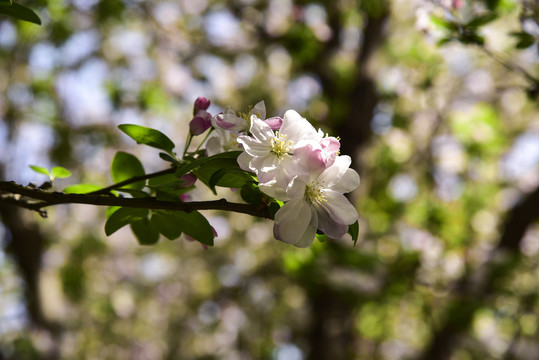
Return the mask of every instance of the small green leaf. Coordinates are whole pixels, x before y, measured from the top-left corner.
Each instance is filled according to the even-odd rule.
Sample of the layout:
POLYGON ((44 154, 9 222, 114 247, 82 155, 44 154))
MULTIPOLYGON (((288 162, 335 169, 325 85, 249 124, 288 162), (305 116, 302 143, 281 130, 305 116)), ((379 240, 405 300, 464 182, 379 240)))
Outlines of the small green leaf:
POLYGON ((532 35, 525 32, 516 32, 509 34, 512 36, 517 38, 517 44, 514 46, 518 49, 524 49, 529 47, 534 44, 536 40, 532 35))
POLYGON ((76 185, 71 185, 67 187, 62 191, 65 193, 74 193, 83 194, 92 192, 101 189, 102 187, 97 185, 91 184, 74 184, 76 185))
POLYGON ((316 233, 316 239, 321 242, 325 242, 329 239, 327 235, 323 234, 316 233))
POLYGON ((10 1, 7 2, 4 0, 0 3, 0 14, 7 15, 15 18, 21 20, 26 21, 37 24, 37 25, 41 25, 41 20, 37 14, 31 9, 14 2, 9 3, 10 1))
POLYGON ((350 225, 349 224, 348 232, 352 237, 353 243, 354 241, 354 246, 355 246, 358 239, 359 231, 359 224, 357 220, 354 224, 350 225))
POLYGON ((153 212, 151 219, 151 222, 155 229, 156 229, 163 235, 170 240, 174 240, 178 238, 182 233, 181 228, 177 226, 175 217, 166 212, 153 212))
POLYGON ((0 0, 0 5, 12 5, 12 1, 10 0, 0 0))
POLYGON ((56 178, 66 178, 71 176, 71 172, 63 167, 57 166, 55 167, 53 167, 51 171, 53 177, 56 178))
POLYGON ((271 219, 274 219, 276 213, 283 205, 283 203, 277 200, 275 202, 271 202, 269 205, 269 214, 271 219))
POLYGON ((34 171, 41 174, 51 177, 49 170, 43 167, 34 165, 30 165, 29 167, 34 171))
POLYGON ((456 23, 442 18, 437 16, 432 16, 431 15, 430 20, 433 24, 439 28, 450 31, 457 31, 459 28, 459 24, 456 23))
POLYGON ((130 226, 133 233, 136 237, 140 245, 153 245, 158 242, 159 238, 159 233, 154 227, 148 218, 144 218, 144 219, 132 222, 130 226))
POLYGON ((485 25, 497 19, 498 18, 498 14, 493 12, 491 12, 484 15, 481 15, 474 18, 472 20, 465 24, 465 27, 470 27, 474 28, 485 25))
POLYGON ((163 150, 171 153, 175 145, 166 135, 161 132, 157 130, 137 125, 131 124, 123 124, 118 126, 121 131, 122 131, 133 139, 139 144, 143 144, 163 150))
POLYGON ((131 208, 126 207, 122 207, 111 214, 107 220, 105 227, 105 232, 107 236, 109 236, 124 226, 133 222, 147 218, 148 211, 147 209, 131 208))
MULTIPOLYGON (((112 180, 116 183, 118 183, 137 176, 143 176, 145 173, 143 166, 136 156, 125 152, 117 152, 112 162, 111 167, 111 174, 112 180)), ((123 186, 128 189, 132 189, 141 190, 145 185, 145 180, 133 183, 123 186)))
POLYGON ((171 224, 177 225, 178 230, 188 235, 194 239, 208 246, 213 246, 214 235, 211 226, 205 217, 199 211, 194 211, 189 213, 178 211, 159 211, 155 212, 166 216, 171 224))
POLYGON ((196 168, 209 162, 218 159, 232 159, 236 160, 241 153, 241 151, 231 151, 217 154, 210 157, 202 157, 187 163, 179 167, 175 174, 179 178, 196 168))
POLYGON ((164 160, 172 163, 177 164, 178 162, 178 160, 177 160, 168 154, 164 153, 159 153, 159 157, 164 160))
POLYGON ((215 186, 219 185, 220 186, 225 187, 240 188, 246 183, 252 180, 251 176, 239 167, 226 167, 228 168, 223 168, 213 173, 208 182, 210 189, 215 192, 215 186))

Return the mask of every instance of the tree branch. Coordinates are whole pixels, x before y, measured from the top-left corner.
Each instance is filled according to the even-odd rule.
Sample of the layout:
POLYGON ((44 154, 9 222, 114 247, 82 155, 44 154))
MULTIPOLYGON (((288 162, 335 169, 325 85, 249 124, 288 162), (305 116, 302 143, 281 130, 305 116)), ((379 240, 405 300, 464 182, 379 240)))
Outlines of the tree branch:
POLYGON ((271 219, 267 205, 263 204, 246 204, 229 202, 224 199, 209 201, 179 202, 157 200, 155 197, 141 198, 126 198, 92 194, 68 194, 60 192, 49 192, 34 188, 21 185, 14 182, 0 181, 0 191, 12 195, 21 195, 37 201, 31 201, 24 199, 16 198, 16 196, 5 195, 0 198, 1 202, 37 211, 43 216, 43 212, 42 208, 54 205, 65 204, 86 204, 100 206, 118 206, 136 208, 142 208, 156 210, 172 210, 190 212, 197 210, 221 210, 247 214, 258 217, 271 219))
POLYGON ((136 182, 164 175, 170 174, 174 174, 177 168, 173 167, 172 168, 153 173, 133 177, 123 181, 109 186, 102 189, 87 193, 93 195, 102 195, 111 194, 111 190, 117 189, 136 182))

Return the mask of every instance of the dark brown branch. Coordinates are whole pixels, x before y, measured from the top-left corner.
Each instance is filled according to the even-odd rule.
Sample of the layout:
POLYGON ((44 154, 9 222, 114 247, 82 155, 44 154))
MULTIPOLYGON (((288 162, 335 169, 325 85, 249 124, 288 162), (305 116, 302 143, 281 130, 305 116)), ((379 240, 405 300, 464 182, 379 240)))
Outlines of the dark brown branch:
POLYGON ((121 188, 127 185, 141 181, 160 176, 170 174, 174 174, 176 168, 172 168, 153 173, 133 177, 123 181, 109 186, 102 189, 98 190, 88 193, 94 195, 103 195, 110 194, 112 190, 121 188))
POLYGON ((60 192, 48 192, 33 188, 20 185, 13 182, 0 181, 0 191, 11 194, 18 194, 38 201, 32 202, 25 199, 17 199, 13 196, 10 200, 6 201, 5 196, 0 198, 0 202, 8 203, 14 205, 37 211, 41 211, 42 208, 54 205, 63 204, 86 204, 100 206, 117 206, 158 210, 174 210, 188 212, 199 210, 221 210, 247 214, 258 217, 271 219, 267 206, 264 204, 255 205, 229 202, 224 199, 212 201, 177 202, 156 200, 154 197, 142 198, 126 198, 100 195, 90 194, 68 194, 60 192))

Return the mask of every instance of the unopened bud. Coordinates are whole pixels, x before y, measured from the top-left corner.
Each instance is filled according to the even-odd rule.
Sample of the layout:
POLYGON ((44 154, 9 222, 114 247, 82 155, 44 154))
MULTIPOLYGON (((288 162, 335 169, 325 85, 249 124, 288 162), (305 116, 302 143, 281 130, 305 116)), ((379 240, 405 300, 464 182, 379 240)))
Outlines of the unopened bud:
POLYGON ((189 124, 191 134, 196 135, 194 136, 199 135, 203 133, 209 128, 211 127, 211 114, 210 114, 204 110, 199 110, 196 115, 191 121, 189 124))
POLYGON ((207 110, 209 107, 211 103, 207 98, 203 97, 199 97, 195 100, 194 109, 195 107, 195 112, 197 112, 200 110, 207 110))

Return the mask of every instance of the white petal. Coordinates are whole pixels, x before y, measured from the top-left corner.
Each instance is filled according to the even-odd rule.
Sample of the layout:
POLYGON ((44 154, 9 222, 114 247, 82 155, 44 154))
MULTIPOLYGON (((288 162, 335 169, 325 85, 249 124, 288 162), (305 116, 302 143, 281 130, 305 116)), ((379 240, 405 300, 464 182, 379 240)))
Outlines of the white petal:
POLYGON ((299 176, 295 176, 290 182, 287 188, 287 195, 292 199, 302 199, 304 198, 306 186, 309 179, 305 177, 299 176))
POLYGON ((274 133, 271 129, 269 125, 264 122, 254 115, 251 115, 251 124, 250 131, 253 137, 260 141, 265 142, 271 143, 271 139, 274 137, 274 133))
POLYGON ((294 245, 300 247, 306 247, 313 241, 318 223, 316 214, 306 202, 302 199, 295 199, 289 201, 276 213, 275 218, 274 235, 277 239, 294 245))
POLYGON ((333 188, 337 184, 347 171, 351 163, 351 158, 346 155, 338 156, 333 164, 325 170, 322 173, 318 178, 317 181, 322 184, 323 183, 325 188, 333 188))
POLYGON ((324 209, 317 209, 318 221, 318 228, 324 232, 327 236, 333 239, 339 239, 346 233, 348 229, 348 225, 339 223, 334 221, 324 209))
POLYGON ((244 150, 251 155, 257 157, 261 157, 266 156, 270 153, 271 149, 271 143, 266 142, 262 142, 250 136, 242 135, 237 138, 237 142, 243 145, 244 150))
POLYGON ((360 178, 358 174, 355 170, 349 168, 337 183, 331 188, 334 190, 341 193, 348 193, 355 190, 359 186, 360 182, 360 178))
POLYGON ((350 203, 346 197, 340 193, 332 190, 326 190, 324 193, 326 201, 323 206, 329 217, 336 222, 341 224, 350 225, 358 220, 358 215, 357 211, 354 206, 350 203))
POLYGON ((264 193, 269 196, 281 201, 285 201, 289 200, 289 199, 284 189, 277 185, 275 181, 276 180, 273 180, 268 182, 259 184, 259 189, 264 193))
POLYGON ((249 169, 249 164, 253 158, 252 156, 245 152, 243 152, 238 156, 237 161, 241 169, 245 171, 251 171, 250 167, 249 169))
POLYGON ((279 134, 284 134, 287 136, 287 140, 294 142, 294 143, 302 139, 312 137, 317 139, 317 133, 314 127, 304 118, 295 111, 293 110, 288 110, 283 117, 283 123, 279 131, 279 134))
POLYGON ((265 104, 263 100, 254 105, 254 106, 252 110, 252 114, 257 116, 260 119, 265 119, 266 117, 266 113, 265 104))

